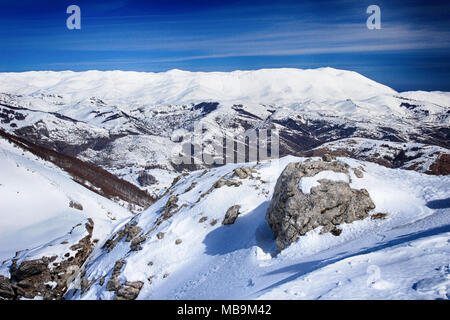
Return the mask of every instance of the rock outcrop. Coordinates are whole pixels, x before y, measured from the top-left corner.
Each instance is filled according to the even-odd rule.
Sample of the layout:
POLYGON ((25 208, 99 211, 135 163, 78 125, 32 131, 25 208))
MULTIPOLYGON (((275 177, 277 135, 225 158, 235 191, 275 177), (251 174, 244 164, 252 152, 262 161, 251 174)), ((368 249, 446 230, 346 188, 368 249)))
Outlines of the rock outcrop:
POLYGON ((142 288, 144 283, 140 281, 132 282, 128 282, 128 281, 118 289, 115 298, 115 300, 132 300, 136 299, 140 292, 141 288, 142 288))
POLYGON ((222 222, 222 225, 227 225, 234 224, 235 221, 240 213, 239 210, 241 206, 239 205, 234 205, 228 209, 224 218, 222 222))
POLYGON ((107 282, 106 289, 108 291, 112 291, 116 293, 114 300, 132 300, 136 299, 144 283, 140 281, 131 282, 126 280, 125 283, 121 284, 118 278, 120 274, 122 268, 126 263, 125 259, 120 259, 115 262, 110 280, 107 282))
POLYGON ((126 236, 125 241, 127 242, 131 242, 130 248, 132 251, 140 249, 140 244, 147 239, 144 237, 139 237, 137 240, 136 238, 142 230, 135 221, 133 221, 128 223, 121 229, 111 238, 107 240, 103 246, 105 248, 110 252, 114 249, 117 244, 126 236))
POLYGON ((241 179, 245 179, 249 177, 252 177, 252 169, 246 166, 242 166, 242 167, 237 168, 233 170, 233 177, 236 176, 237 176, 241 179))
POLYGON ((15 297, 15 293, 9 279, 5 277, 0 275, 0 300, 3 299, 12 299, 15 297))
MULTIPOLYGON (((72 245, 67 244, 67 252, 60 255, 48 256, 43 256, 40 258, 27 260, 26 252, 22 259, 14 258, 9 271, 11 278, 9 279, 0 275, 0 298, 7 299, 16 299, 25 298, 32 299, 36 297, 40 297, 46 300, 62 299, 72 281, 75 279, 83 264, 91 253, 94 247, 94 243, 92 240, 92 234, 94 226, 94 222, 89 218, 84 226, 86 235, 76 243, 72 245)), ((80 224, 73 228, 84 228, 80 224)))
POLYGON ((349 166, 338 161, 326 162, 322 160, 308 161, 289 164, 282 173, 276 184, 273 196, 266 215, 266 219, 275 235, 277 247, 281 250, 309 231, 321 226, 321 233, 330 232, 335 235, 341 234, 337 230, 337 226, 343 223, 347 223, 366 218, 368 214, 375 206, 368 193, 365 189, 358 190, 351 188, 348 182, 323 179, 318 181, 318 185, 313 186, 308 194, 303 193, 299 186, 300 180, 305 177, 312 177, 325 170, 347 175, 350 182, 350 177, 348 173, 349 166))

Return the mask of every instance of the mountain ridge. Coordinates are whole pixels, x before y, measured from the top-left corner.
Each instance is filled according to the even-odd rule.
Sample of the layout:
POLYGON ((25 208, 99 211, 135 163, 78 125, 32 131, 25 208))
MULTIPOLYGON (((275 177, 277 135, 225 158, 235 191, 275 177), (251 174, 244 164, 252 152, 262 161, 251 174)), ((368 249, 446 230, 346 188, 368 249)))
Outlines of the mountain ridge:
POLYGON ((330 68, 306 69, 282 68, 244 71, 238 70, 230 72, 196 72, 184 71, 176 69, 160 73, 125 71, 101 71, 93 70, 81 72, 65 71, 58 72, 50 71, 36 71, 20 73, 0 73, 0 86, 3 92, 27 94, 34 94, 42 92, 53 93, 64 93, 73 92, 78 100, 82 97, 75 94, 77 90, 88 90, 90 83, 96 92, 95 96, 105 99, 109 98, 111 103, 116 103, 119 99, 107 90, 109 85, 127 98, 140 95, 138 102, 150 104, 173 104, 203 102, 208 100, 223 102, 244 101, 248 98, 254 99, 259 98, 258 103, 272 103, 283 96, 290 95, 289 99, 283 97, 288 102, 298 100, 305 96, 318 98, 326 92, 319 88, 326 87, 329 92, 335 96, 324 96, 336 100, 337 94, 342 98, 368 98, 376 94, 394 94, 398 92, 353 71, 342 70, 330 68), (354 82, 361 82, 363 87, 356 90, 354 82), (156 95, 143 92, 143 90, 158 91, 156 95), (141 83, 135 86, 127 86, 132 81, 141 83), (104 93, 98 83, 103 83, 104 93), (312 96, 308 96, 308 90, 312 90, 312 96), (357 92, 368 92, 363 95, 357 92), (335 80, 332 86, 330 81, 335 80))

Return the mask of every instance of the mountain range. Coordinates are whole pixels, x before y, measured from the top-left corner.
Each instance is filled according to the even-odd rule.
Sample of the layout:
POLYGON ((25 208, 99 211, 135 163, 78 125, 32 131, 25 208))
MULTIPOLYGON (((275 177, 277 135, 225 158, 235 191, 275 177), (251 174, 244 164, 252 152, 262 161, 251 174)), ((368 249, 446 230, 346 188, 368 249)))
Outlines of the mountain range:
MULTIPOLYGON (((192 72, 175 70, 159 73, 113 71, 0 73, 0 212, 2 220, 0 238, 0 297, 14 299, 211 299, 421 298, 430 299, 449 298, 449 270, 450 124, 450 92, 399 92, 354 72, 329 68, 313 69, 269 69, 227 72, 192 72), (330 170, 347 175, 345 182, 353 190, 366 190, 374 207, 368 215, 339 225, 339 232, 324 232, 328 225, 315 226, 283 250, 275 245, 274 230, 266 220, 266 212, 275 198, 279 178, 292 162, 302 169, 311 161, 316 161, 326 180, 339 184, 330 170), (279 157, 224 164, 179 164, 172 160, 196 139, 209 151, 216 137, 232 137, 267 129, 279 138, 279 157), (378 277, 371 282, 366 280, 374 269, 378 277), (195 130, 200 122, 203 130, 195 130)), ((243 140, 244 147, 251 148, 250 142, 243 140)), ((320 188, 321 179, 311 185, 320 188)))

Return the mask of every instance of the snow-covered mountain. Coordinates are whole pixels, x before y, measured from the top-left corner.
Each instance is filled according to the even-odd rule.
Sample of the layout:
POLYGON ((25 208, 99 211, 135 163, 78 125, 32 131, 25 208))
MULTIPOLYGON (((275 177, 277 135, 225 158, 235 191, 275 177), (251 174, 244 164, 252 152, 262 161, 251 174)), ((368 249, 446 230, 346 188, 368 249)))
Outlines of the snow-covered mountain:
MULTIPOLYGON (((287 69, 204 73, 175 70, 161 73, 146 73, 117 71, 0 73, 0 231, 0 298, 53 299, 322 299, 350 298, 449 299, 449 237, 450 157, 450 92, 398 92, 353 72, 328 68, 311 70, 287 69), (305 220, 307 232, 281 251, 276 245, 275 231, 265 218, 281 174, 294 162, 299 170, 316 161, 334 170, 317 169, 293 186, 308 198, 325 181, 323 192, 334 183, 349 189, 348 197, 354 194, 370 197, 370 212, 355 221, 335 224, 334 229, 305 220), (194 137, 209 146, 215 136, 234 136, 258 129, 269 129, 279 135, 281 159, 218 166, 204 164, 180 165, 173 162, 172 156, 194 137), (78 167, 102 176, 95 179, 72 172, 75 161, 78 167), (131 202, 148 209, 128 211, 131 202), (198 122, 204 126, 200 132, 195 129, 198 122)), ((346 207, 347 203, 327 206, 325 216, 346 207)), ((343 197, 329 194, 330 199, 343 197)), ((292 225, 303 223, 297 219, 292 225)))
MULTIPOLYGON (((2 73, 0 84, 2 91, 14 94, 35 96, 41 94, 64 95, 60 97, 56 96, 54 100, 72 104, 95 97, 114 105, 122 106, 129 111, 134 108, 143 106, 191 104, 206 101, 216 101, 225 104, 241 103, 274 104, 284 104, 297 103, 307 99, 320 102, 350 99, 362 100, 381 95, 392 95, 398 93, 355 72, 326 68, 304 70, 298 69, 265 69, 253 71, 213 72, 192 72, 177 70, 158 73, 130 72, 119 71, 55 72, 2 73)), ((51 110, 43 103, 44 111, 56 111, 62 109, 56 106, 51 110)))
MULTIPOLYGON (((449 236, 448 203, 442 200, 450 194, 450 181, 448 176, 437 177, 399 169, 391 169, 367 162, 339 158, 351 168, 363 168, 364 176, 360 178, 352 173, 352 187, 367 189, 376 206, 371 215, 381 211, 388 216, 381 220, 369 218, 341 226, 341 235, 321 234, 319 229, 311 231, 280 253, 275 246, 272 232, 264 218, 278 177, 288 163, 307 160, 303 158, 286 157, 278 161, 248 164, 252 169, 252 175, 242 179, 232 173, 240 165, 228 165, 215 169, 195 172, 177 179, 164 197, 147 210, 131 218, 118 222, 113 232, 98 244, 83 267, 83 271, 64 297, 70 299, 111 299, 115 297, 146 299, 254 299, 348 298, 449 299, 449 236), (221 225, 227 209, 240 204, 240 213, 233 225, 221 225), (221 178, 237 183, 214 187, 221 178)), ((7 275, 12 262, 8 259, 3 266, 2 273, 7 275)), ((48 248, 38 254, 48 254, 48 248)))
POLYGON ((355 137, 398 142, 416 142, 449 148, 450 94, 443 92, 412 92, 400 93, 354 72, 327 68, 305 70, 295 69, 266 69, 254 71, 216 72, 190 72, 175 70, 159 73, 146 73, 117 71, 0 73, 0 128, 60 152, 100 166, 144 188, 156 196, 175 176, 174 171, 199 169, 199 167, 175 167, 170 156, 193 136, 195 123, 203 123, 205 129, 201 138, 207 143, 212 135, 235 136, 251 129, 266 128, 280 134, 280 155, 296 154, 317 147, 323 143, 349 137, 355 137), (156 178, 159 184, 139 185, 138 178, 143 172, 156 178))

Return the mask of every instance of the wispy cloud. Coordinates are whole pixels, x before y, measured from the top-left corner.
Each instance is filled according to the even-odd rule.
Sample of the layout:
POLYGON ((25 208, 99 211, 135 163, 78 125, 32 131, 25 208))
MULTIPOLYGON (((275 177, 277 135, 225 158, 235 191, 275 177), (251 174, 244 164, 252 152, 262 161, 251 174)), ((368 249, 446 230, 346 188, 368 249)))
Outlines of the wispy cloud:
POLYGON ((249 68, 255 66, 311 66, 330 65, 370 68, 375 74, 385 66, 397 67, 400 61, 407 68, 415 67, 405 64, 410 56, 429 56, 439 51, 438 55, 420 61, 437 70, 432 64, 438 56, 440 65, 449 57, 450 39, 450 3, 414 0, 407 0, 401 3, 387 0, 376 0, 382 11, 382 30, 367 30, 365 23, 367 18, 366 7, 373 2, 368 0, 319 1, 259 0, 199 1, 191 2, 158 0, 145 2, 135 0, 95 1, 77 0, 82 9, 82 29, 78 31, 68 31, 65 26, 66 13, 63 2, 47 0, 34 1, 25 0, 7 5, 0 1, 0 40, 2 47, 0 54, 0 66, 1 70, 54 69, 114 69, 157 70, 175 68, 198 70, 249 68), (371 55, 370 61, 360 59, 371 55), (328 60, 322 60, 319 56, 326 56, 328 60), (23 11, 23 3, 28 10, 23 11))

